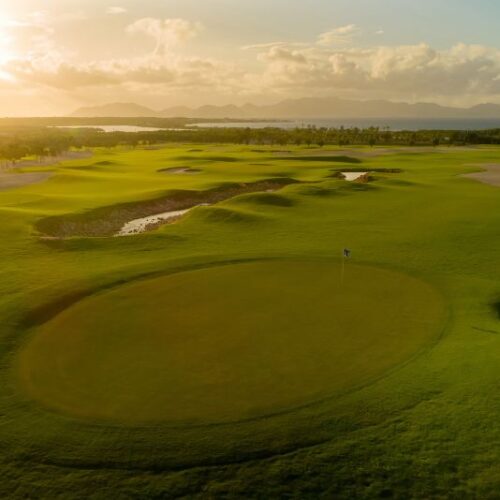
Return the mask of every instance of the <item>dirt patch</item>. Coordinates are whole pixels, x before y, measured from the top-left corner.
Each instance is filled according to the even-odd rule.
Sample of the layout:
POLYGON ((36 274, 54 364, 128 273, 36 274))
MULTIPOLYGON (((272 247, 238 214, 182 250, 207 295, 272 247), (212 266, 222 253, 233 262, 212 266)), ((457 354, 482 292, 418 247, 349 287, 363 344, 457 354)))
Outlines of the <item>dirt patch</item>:
POLYGON ((45 166, 49 166, 65 161, 84 159, 89 158, 93 156, 93 152, 88 150, 83 151, 69 151, 57 156, 44 158, 39 160, 22 160, 10 165, 13 168, 38 167, 45 166))
POLYGON ((500 163, 484 164, 470 165, 485 169, 485 171, 468 174, 465 174, 464 177, 474 179, 483 183, 495 186, 500 186, 500 163))
POLYGON ((6 173, 0 174, 0 191, 10 190, 42 182, 48 179, 53 173, 47 172, 35 172, 33 173, 6 173))
POLYGON ((168 168, 163 168, 158 170, 159 173, 172 174, 196 174, 201 172, 201 170, 200 169, 196 169, 189 167, 170 167, 168 168))
POLYGON ((39 220, 35 225, 36 230, 44 236, 61 238, 74 237, 107 237, 115 235, 129 221, 167 212, 185 210, 201 204, 213 204, 242 194, 263 191, 277 190, 287 185, 300 182, 290 178, 273 178, 251 183, 227 183, 206 191, 178 190, 166 192, 164 196, 154 199, 103 207, 83 213, 49 217, 39 220))

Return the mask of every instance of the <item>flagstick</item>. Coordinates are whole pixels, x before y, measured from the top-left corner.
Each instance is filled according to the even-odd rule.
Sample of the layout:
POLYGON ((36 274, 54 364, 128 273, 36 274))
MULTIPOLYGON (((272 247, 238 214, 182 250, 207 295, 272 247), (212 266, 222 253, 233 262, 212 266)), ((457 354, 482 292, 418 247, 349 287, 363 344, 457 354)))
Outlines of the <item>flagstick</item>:
POLYGON ((344 255, 342 259, 341 274, 341 287, 343 287, 344 280, 345 262, 345 257, 344 255))

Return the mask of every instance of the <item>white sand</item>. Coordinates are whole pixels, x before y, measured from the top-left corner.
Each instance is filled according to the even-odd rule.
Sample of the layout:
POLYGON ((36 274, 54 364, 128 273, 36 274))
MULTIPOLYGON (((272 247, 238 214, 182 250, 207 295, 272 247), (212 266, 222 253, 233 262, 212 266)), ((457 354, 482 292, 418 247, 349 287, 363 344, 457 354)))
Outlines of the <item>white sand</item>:
POLYGON ((164 169, 160 172, 167 174, 189 174, 189 175, 202 173, 198 170, 195 170, 189 167, 181 167, 177 168, 164 169))
MULTIPOLYGON (((126 223, 116 235, 117 236, 127 236, 142 233, 146 231, 149 225, 167 221, 171 219, 178 218, 196 207, 192 207, 187 209, 166 212, 157 214, 142 218, 132 220, 126 223)), ((203 204, 195 206, 207 206, 207 204, 203 204)))
POLYGON ((366 172, 341 172, 345 179, 345 180, 350 181, 354 181, 362 177, 368 173, 366 172))
POLYGON ((500 186, 500 164, 479 164, 473 165, 484 169, 486 171, 469 174, 465 174, 464 176, 484 183, 496 186, 500 186))

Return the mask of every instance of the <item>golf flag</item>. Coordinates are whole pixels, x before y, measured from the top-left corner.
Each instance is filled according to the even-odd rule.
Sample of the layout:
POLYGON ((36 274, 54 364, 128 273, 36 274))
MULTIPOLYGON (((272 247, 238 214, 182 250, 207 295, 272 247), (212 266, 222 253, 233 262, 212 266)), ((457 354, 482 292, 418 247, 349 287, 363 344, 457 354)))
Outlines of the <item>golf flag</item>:
POLYGON ((347 248, 344 248, 343 250, 343 254, 344 258, 350 258, 351 256, 351 250, 347 248))

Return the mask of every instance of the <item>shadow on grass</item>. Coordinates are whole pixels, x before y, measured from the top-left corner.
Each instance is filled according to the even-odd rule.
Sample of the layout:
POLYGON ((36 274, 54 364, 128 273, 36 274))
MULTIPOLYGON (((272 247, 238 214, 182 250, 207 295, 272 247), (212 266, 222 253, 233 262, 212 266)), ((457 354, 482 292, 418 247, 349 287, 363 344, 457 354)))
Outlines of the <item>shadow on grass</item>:
POLYGON ((500 299, 492 304, 493 311, 494 311, 498 320, 500 320, 500 299))

